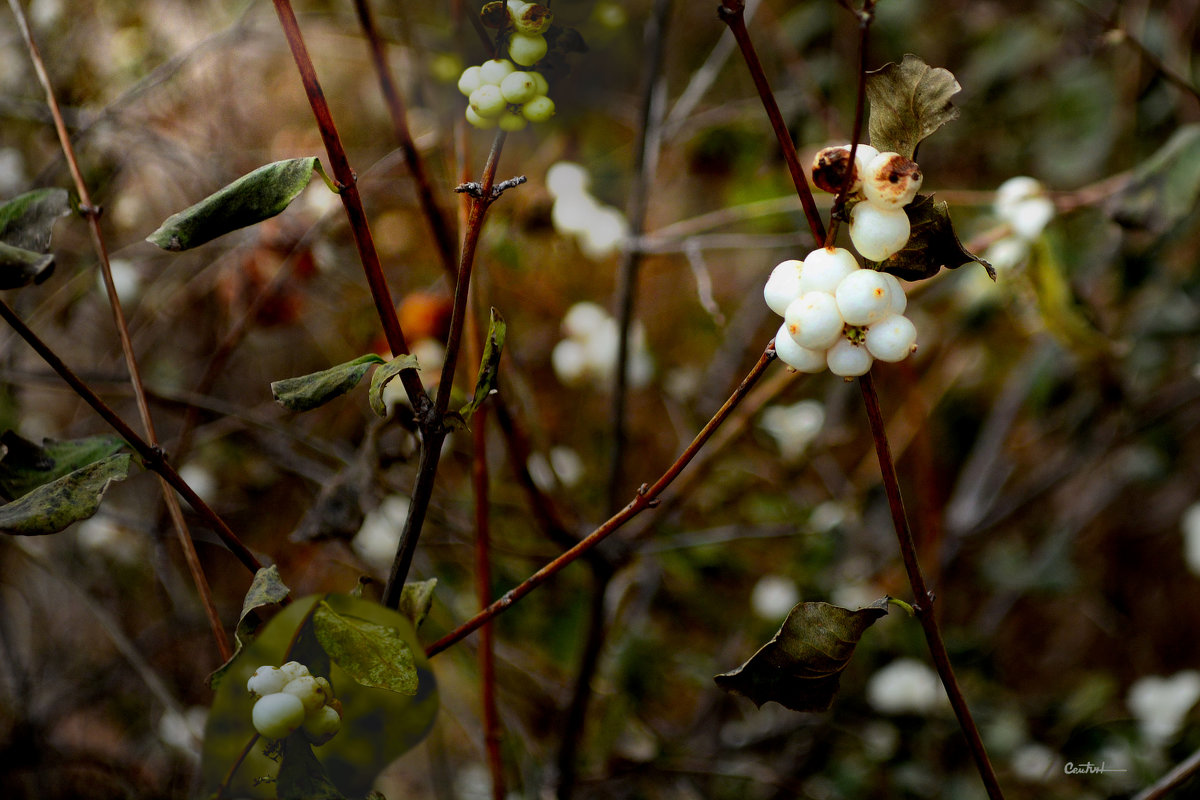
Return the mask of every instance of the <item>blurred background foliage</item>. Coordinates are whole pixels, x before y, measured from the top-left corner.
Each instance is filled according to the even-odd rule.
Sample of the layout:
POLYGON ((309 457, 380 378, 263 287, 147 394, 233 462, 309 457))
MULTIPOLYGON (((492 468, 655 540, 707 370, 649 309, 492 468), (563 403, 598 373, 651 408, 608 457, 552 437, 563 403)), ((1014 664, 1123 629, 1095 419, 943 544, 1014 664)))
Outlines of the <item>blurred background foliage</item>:
MULTIPOLYGON (((1200 231, 1189 181, 1130 209, 1129 176, 1200 115, 1195 81, 1199 16, 1193 0, 1038 2, 881 0, 869 50, 872 68, 912 52, 959 78, 961 117, 921 145, 925 189, 948 201, 961 239, 979 253, 1008 234, 990 206, 996 186, 1013 175, 1036 176, 1060 212, 994 285, 975 264, 908 288, 921 348, 912 360, 875 369, 907 501, 954 661, 1009 798, 1125 798, 1200 747, 1200 678, 1200 514, 1185 515, 1200 498, 1200 231), (1091 761, 1118 772, 1066 775, 1064 765, 1091 761)), ((577 798, 981 798, 958 726, 929 680, 920 627, 897 611, 867 632, 829 713, 799 714, 722 694, 711 678, 749 658, 799 599, 862 605, 884 594, 908 598, 857 388, 830 375, 792 376, 778 363, 660 508, 632 522, 594 570, 574 565, 498 620, 498 691, 511 796, 548 797, 593 608, 606 625, 577 758, 577 798)), ((363 393, 300 416, 272 404, 269 381, 326 367, 383 345, 339 203, 317 180, 283 216, 183 255, 164 254, 142 241, 167 216, 268 160, 325 154, 270 5, 226 0, 80 3, 25 2, 102 218, 160 433, 184 475, 298 593, 350 589, 361 573, 384 578, 416 466, 409 433, 373 419, 363 393), (293 535, 323 487, 339 479, 351 488, 346 536, 300 542, 293 535), (175 441, 189 412, 197 424, 185 448, 175 441)), ((196 738, 218 657, 169 531, 156 482, 143 475, 113 488, 99 516, 52 538, 0 542, 1 784, 6 797, 187 797, 196 771, 196 738)), ((712 57, 724 32, 713 3, 675 3, 666 29, 664 142, 650 201, 636 307, 654 374, 629 400, 631 443, 617 497, 660 475, 760 355, 778 323, 760 297, 771 266, 812 249, 805 223, 744 63, 712 57)), ((551 6, 589 45, 551 85, 557 117, 507 139, 499 174, 530 178, 492 207, 476 270, 481 307, 496 306, 509 322, 501 392, 534 451, 528 465, 576 535, 607 518, 610 388, 561 381, 550 361, 567 308, 583 300, 614 309, 616 251, 589 252, 554 227, 546 170, 563 159, 584 165, 600 203, 628 206, 649 2, 558 1, 551 6)), ((447 286, 387 117, 351 3, 300 1, 296 8, 353 164, 410 341, 444 335, 447 286)), ((490 134, 462 130, 458 72, 488 57, 455 3, 385 1, 373 7, 442 207, 453 214, 459 174, 481 171, 490 134)), ((850 139, 855 85, 855 20, 833 1, 755 3, 749 27, 801 154, 850 139)), ((137 418, 85 226, 73 219, 57 225, 55 277, 6 299, 130 420, 137 418)), ((432 737, 384 773, 387 797, 488 798, 474 638, 433 660, 444 704, 432 737)), ((432 642, 474 611, 469 436, 452 437, 413 575, 441 581, 421 638, 432 642)), ((71 183, 29 61, 7 8, 0 29, 0 196, 71 183)), ((98 434, 104 427, 11 333, 0 333, 0 426, 33 439, 98 434)), ((531 514, 495 424, 489 427, 495 592, 510 588, 562 549, 531 514)), ((198 523, 194 533, 223 616, 232 626, 250 578, 198 523)), ((1150 177, 1152 187, 1200 160, 1194 148, 1150 177)))

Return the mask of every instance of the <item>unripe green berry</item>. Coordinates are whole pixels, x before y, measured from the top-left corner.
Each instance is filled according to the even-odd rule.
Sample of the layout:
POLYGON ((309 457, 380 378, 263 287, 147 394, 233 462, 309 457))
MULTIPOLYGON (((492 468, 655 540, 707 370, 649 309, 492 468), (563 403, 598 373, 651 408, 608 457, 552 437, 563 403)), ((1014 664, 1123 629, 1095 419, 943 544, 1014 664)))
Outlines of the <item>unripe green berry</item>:
POLYGON ((458 80, 457 87, 462 94, 469 97, 471 93, 483 83, 481 67, 476 65, 466 68, 462 73, 458 80))
POLYGON ((536 123, 544 122, 550 119, 555 113, 555 104, 551 99, 544 95, 540 95, 525 103, 522 107, 522 114, 528 121, 536 123))
POLYGON ((493 59, 483 63, 480 67, 480 74, 482 83, 499 86, 503 79, 513 72, 515 68, 512 62, 507 59, 493 59))
POLYGON ((485 118, 478 115, 469 105, 465 111, 465 116, 469 124, 476 128, 483 130, 494 128, 497 126, 497 118, 485 118))
POLYGON ((306 716, 304 706, 300 698, 288 693, 273 693, 262 697, 255 703, 252 712, 252 722, 259 734, 268 739, 283 739, 303 724, 306 716))
POLYGON ((540 35, 528 35, 517 33, 511 37, 509 45, 509 55, 512 61, 523 66, 532 66, 547 54, 548 45, 544 37, 540 35))
POLYGON ((516 71, 505 77, 499 87, 504 98, 508 103, 520 105, 530 100, 539 94, 537 90, 537 82, 530 72, 516 71))
POLYGON ((315 745, 321 745, 327 742, 339 732, 342 722, 340 714, 331 706, 325 705, 308 714, 304 719, 302 727, 306 738, 315 745))
POLYGON ((507 106, 499 86, 491 84, 484 84, 475 90, 469 97, 469 105, 481 118, 498 118, 507 106))
POLYGON ((536 84, 536 91, 535 95, 544 95, 548 94, 549 86, 547 79, 538 71, 529 71, 525 73, 533 78, 536 84))

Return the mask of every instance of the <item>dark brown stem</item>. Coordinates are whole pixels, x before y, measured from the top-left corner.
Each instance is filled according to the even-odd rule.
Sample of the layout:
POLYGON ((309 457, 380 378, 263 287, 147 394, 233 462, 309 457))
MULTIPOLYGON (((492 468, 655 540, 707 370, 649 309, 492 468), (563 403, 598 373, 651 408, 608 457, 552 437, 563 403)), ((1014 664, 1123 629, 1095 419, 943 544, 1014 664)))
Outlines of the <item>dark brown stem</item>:
POLYGON ((450 329, 436 398, 423 414, 417 413, 422 435, 417 477, 406 521, 383 595, 383 604, 390 608, 396 608, 411 565, 433 490, 441 448, 447 433, 443 418, 448 406, 457 358, 461 343, 474 258, 487 210, 499 195, 494 195, 495 175, 505 138, 504 132, 497 132, 484 171, 477 195, 472 196, 459 265, 450 329))
POLYGON ((417 149, 407 122, 405 102, 392 76, 384 45, 375 26, 368 0, 354 0, 359 21, 370 48, 372 60, 391 119, 398 144, 403 153, 416 185, 418 200, 424 216, 430 228, 443 267, 449 276, 455 276, 456 236, 442 210, 437 204, 426 166, 417 149))
MULTIPOLYGON (((627 213, 631 240, 636 241, 644 231, 650 191, 656 173, 657 157, 661 139, 661 125, 666 88, 659 75, 664 55, 667 23, 671 4, 669 0, 657 0, 645 30, 644 42, 647 53, 647 69, 643 79, 638 135, 634 150, 633 181, 630 191, 627 213)), ((625 423, 629 372, 629 340, 635 302, 638 271, 643 255, 639 249, 631 247, 622 251, 618 272, 617 298, 618 348, 616 378, 612 399, 611 422, 612 433, 609 465, 607 514, 615 513, 619 506, 624 472, 624 455, 627 436, 625 423)))
POLYGON ((580 658, 571 699, 565 718, 557 763, 559 773, 558 800, 568 800, 573 795, 577 776, 577 753, 583 736, 592 693, 592 685, 607 636, 607 630, 605 614, 606 593, 613 571, 605 562, 592 561, 592 584, 590 591, 586 638, 580 658))
POLYGON ((7 303, 0 301, 0 315, 76 393, 86 402, 126 441, 142 460, 145 467, 161 475, 213 529, 235 556, 253 573, 262 568, 262 564, 240 541, 219 516, 199 497, 166 460, 160 448, 150 445, 140 436, 75 374, 18 316, 7 303))
POLYGON ((728 25, 738 44, 776 136, 818 248, 825 245, 825 230, 793 142, 745 26, 743 0, 723 0, 719 10, 719 17, 728 25))
POLYGON ((945 647, 934 609, 934 595, 927 585, 918 560, 886 434, 885 425, 871 374, 867 372, 859 380, 893 522, 897 535, 903 563, 915 598, 914 609, 921 625, 935 666, 946 691, 990 800, 1002 800, 1003 795, 978 730, 962 693, 945 647))
MULTIPOLYGON (((339 186, 339 192, 380 321, 393 356, 409 353, 408 348, 371 234, 356 182, 357 178, 350 166, 337 129, 302 36, 290 0, 272 0, 299 72, 330 161, 330 172, 339 186)), ((398 374, 409 400, 419 417, 426 413, 430 403, 415 369, 405 369, 398 374)))
MULTIPOLYGON (((99 222, 99 211, 93 203, 68 134, 49 76, 24 14, 16 0, 10 0, 10 5, 16 17, 37 75, 46 95, 48 107, 86 219, 97 256, 139 414, 149 445, 159 448, 159 443, 133 347, 126 318, 113 280, 107 246, 99 222)), ((228 637, 221 622, 205 575, 177 498, 166 481, 160 478, 162 492, 190 574, 211 627, 223 662, 233 655, 228 637)))
POLYGON ((830 248, 835 246, 838 225, 856 173, 855 160, 861 135, 865 108, 865 87, 869 30, 874 18, 874 0, 866 0, 863 9, 859 12, 847 6, 858 18, 860 32, 858 60, 856 102, 847 170, 831 211, 830 224, 824 246, 830 248))
MULTIPOLYGON (((472 435, 474 447, 472 466, 472 481, 475 499, 475 572, 476 588, 481 608, 485 608, 491 601, 490 541, 488 477, 486 438, 486 424, 487 408, 486 404, 478 409, 472 419, 472 435)), ((497 708, 495 682, 493 628, 489 623, 481 629, 478 653, 481 687, 484 734, 488 765, 492 780, 492 792, 494 800, 503 800, 506 794, 501 746, 502 734, 497 708)))
POLYGON ((432 656, 450 647, 511 606, 598 544, 644 510, 657 505, 657 497, 673 482, 761 377, 775 356, 772 343, 730 397, 683 452, 653 485, 641 487, 626 506, 573 547, 566 551, 470 619, 425 649, 428 656, 432 656))
POLYGON ((1168 797, 1173 790, 1181 786, 1200 770, 1200 750, 1197 750, 1151 786, 1134 796, 1133 800, 1163 800, 1168 797))

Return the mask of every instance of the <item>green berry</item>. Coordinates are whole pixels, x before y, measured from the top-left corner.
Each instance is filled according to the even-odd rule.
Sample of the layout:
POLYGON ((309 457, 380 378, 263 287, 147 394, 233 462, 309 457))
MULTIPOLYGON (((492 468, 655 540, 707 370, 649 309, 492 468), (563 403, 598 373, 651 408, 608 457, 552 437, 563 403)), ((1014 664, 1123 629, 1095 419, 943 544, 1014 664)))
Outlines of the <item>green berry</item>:
POLYGON ((472 126, 482 130, 486 130, 496 127, 497 123, 497 119, 493 118, 486 118, 481 116, 472 108, 468 106, 465 111, 465 116, 467 120, 472 126))
POLYGON ((548 48, 545 38, 540 35, 528 35, 517 33, 511 37, 509 45, 509 55, 513 62, 523 66, 531 66, 537 62, 546 55, 548 48))
POLYGON ((527 126, 528 122, 521 114, 507 109, 498 119, 498 125, 501 130, 512 132, 521 130, 527 126))
POLYGON ((482 84, 482 71, 480 66, 471 66, 464 70, 459 78, 457 85, 458 90, 464 95, 469 97, 472 92, 482 84))
POLYGON ((487 84, 492 84, 498 86, 504 78, 515 70, 513 63, 507 59, 492 59, 480 65, 480 74, 482 83, 487 84))
POLYGON ((528 120, 535 123, 544 122, 550 119, 555 113, 555 106, 553 101, 545 95, 540 95, 525 103, 522 109, 523 116, 528 120))
POLYGON ((499 86, 489 84, 485 84, 473 91, 469 98, 469 105, 480 117, 492 119, 500 116, 504 111, 507 105, 499 86))
POLYGON ((326 705, 308 714, 303 721, 303 731, 311 743, 318 745, 328 742, 340 729, 342 720, 340 715, 333 707, 326 705))
POLYGON ((508 103, 520 105, 530 100, 539 94, 537 90, 537 81, 532 77, 532 73, 516 71, 510 74, 504 78, 500 85, 500 89, 504 98, 508 103))
POLYGON ((544 95, 548 94, 549 86, 547 79, 539 72, 535 71, 528 71, 526 74, 533 78, 536 84, 536 90, 535 95, 544 95))

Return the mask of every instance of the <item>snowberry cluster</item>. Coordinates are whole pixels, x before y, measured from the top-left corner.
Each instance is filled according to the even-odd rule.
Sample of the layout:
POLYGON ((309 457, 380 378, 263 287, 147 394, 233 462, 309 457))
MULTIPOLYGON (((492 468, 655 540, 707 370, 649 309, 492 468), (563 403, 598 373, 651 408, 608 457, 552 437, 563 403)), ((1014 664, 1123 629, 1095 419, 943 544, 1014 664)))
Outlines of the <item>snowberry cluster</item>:
POLYGON ((529 122, 545 122, 554 114, 555 104, 547 95, 549 82, 538 72, 516 67, 531 68, 547 54, 548 47, 544 34, 553 20, 549 9, 536 3, 508 0, 506 27, 511 26, 512 32, 508 39, 508 58, 496 58, 464 70, 457 84, 460 92, 469 98, 465 114, 469 123, 480 129, 496 127, 506 131, 522 130, 529 122))
POLYGON ((341 729, 340 703, 334 697, 330 682, 325 677, 313 677, 306 666, 291 660, 280 667, 260 666, 248 680, 247 689, 258 698, 252 710, 253 725, 260 735, 269 739, 283 739, 300 728, 309 741, 318 746, 327 742, 341 729))
POLYGON ((826 368, 837 375, 847 377, 865 375, 874 361, 899 362, 916 350, 916 329, 904 313, 907 301, 903 288, 897 279, 889 273, 861 268, 851 253, 843 248, 823 248, 811 252, 804 261, 786 260, 775 267, 765 286, 764 297, 769 307, 785 319, 775 338, 776 353, 783 362, 801 372, 819 372, 826 368))
MULTIPOLYGON (((911 230, 910 222, 904 207, 913 201, 923 181, 923 176, 917 163, 894 152, 881 152, 868 145, 859 144, 856 149, 849 198, 859 200, 850 211, 850 237, 855 247, 864 258, 873 261, 883 261, 902 249, 908 241, 911 230)), ((849 164, 849 146, 829 147, 818 153, 811 169, 816 186, 832 193, 840 192, 849 164)))
MULTIPOLYGON (((609 386, 615 377, 619 352, 619 328, 617 320, 597 304, 584 301, 571 306, 560 325, 567 338, 558 342, 551 354, 552 365, 560 380, 566 385, 575 386, 588 382, 601 386, 609 386)), ((654 362, 647 348, 644 329, 635 321, 630 329, 628 379, 631 387, 640 388, 649 383, 654 373, 654 362)))
POLYGON ((1032 243, 1040 237, 1047 224, 1054 218, 1056 211, 1053 201, 1047 196, 1045 189, 1037 179, 1027 176, 1017 176, 1004 181, 997 189, 993 209, 996 217, 1009 226, 1010 232, 990 245, 985 255, 988 261, 1001 273, 1008 272, 1019 267, 1028 260, 1032 243))

